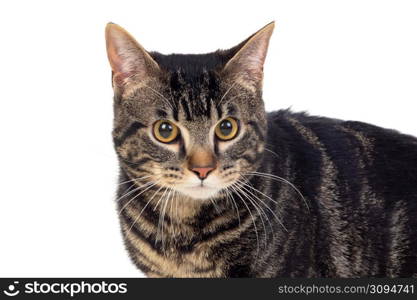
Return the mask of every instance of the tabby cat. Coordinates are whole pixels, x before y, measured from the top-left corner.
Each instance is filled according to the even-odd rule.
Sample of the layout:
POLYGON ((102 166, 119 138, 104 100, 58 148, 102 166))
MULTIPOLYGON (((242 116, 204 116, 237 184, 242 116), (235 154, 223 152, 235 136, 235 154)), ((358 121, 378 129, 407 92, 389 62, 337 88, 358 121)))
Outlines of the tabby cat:
POLYGON ((120 178, 117 203, 122 232, 126 247, 134 264, 150 277, 417 277, 417 138, 364 123, 311 116, 286 110, 266 114, 262 98, 263 66, 274 23, 269 24, 235 47, 207 54, 189 55, 148 52, 118 25, 111 23, 106 26, 106 46, 111 67, 114 93, 114 143, 120 166, 120 178))

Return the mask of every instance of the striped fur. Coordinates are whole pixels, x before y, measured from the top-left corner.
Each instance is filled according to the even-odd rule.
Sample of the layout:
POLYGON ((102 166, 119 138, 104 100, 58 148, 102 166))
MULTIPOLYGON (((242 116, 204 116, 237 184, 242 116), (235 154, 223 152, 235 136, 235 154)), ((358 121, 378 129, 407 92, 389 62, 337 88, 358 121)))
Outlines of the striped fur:
MULTIPOLYGON (((364 123, 310 116, 285 110, 265 114, 262 98, 261 82, 239 76, 239 69, 225 72, 226 65, 247 46, 248 40, 233 49, 203 55, 167 55, 148 53, 159 67, 158 74, 129 80, 127 85, 115 90, 114 144, 120 163, 120 180, 117 203, 122 232, 128 252, 135 265, 149 277, 417 277, 417 138, 364 123), (227 186, 207 200, 196 199, 175 187, 181 185, 188 172, 185 165, 191 150, 197 146, 212 151, 218 161, 217 176, 227 186), (161 118, 175 121, 184 133, 175 145, 163 145, 154 140, 150 132, 153 123, 161 118), (213 124, 228 116, 233 116, 241 122, 239 136, 228 144, 211 140, 213 124)), ((237 68, 245 67, 241 61, 237 68)))

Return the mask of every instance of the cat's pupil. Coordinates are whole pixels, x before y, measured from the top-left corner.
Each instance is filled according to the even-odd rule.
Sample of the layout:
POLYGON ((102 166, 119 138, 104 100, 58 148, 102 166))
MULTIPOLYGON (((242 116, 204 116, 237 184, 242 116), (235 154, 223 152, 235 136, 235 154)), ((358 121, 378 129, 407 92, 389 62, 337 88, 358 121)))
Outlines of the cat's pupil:
POLYGON ((167 122, 162 122, 159 128, 159 134, 164 138, 169 138, 171 135, 173 131, 173 128, 171 124, 167 122))
POLYGON ((225 136, 227 136, 231 134, 233 129, 233 124, 228 120, 223 120, 220 125, 220 129, 221 133, 225 136))

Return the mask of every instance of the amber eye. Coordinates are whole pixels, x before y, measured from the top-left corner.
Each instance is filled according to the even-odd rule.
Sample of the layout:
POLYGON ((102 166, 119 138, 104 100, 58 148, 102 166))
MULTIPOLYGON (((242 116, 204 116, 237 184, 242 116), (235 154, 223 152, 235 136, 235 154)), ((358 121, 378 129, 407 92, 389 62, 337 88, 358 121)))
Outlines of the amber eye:
POLYGON ((154 124, 153 131, 155 138, 159 141, 165 143, 169 143, 175 140, 179 134, 179 130, 177 126, 171 122, 167 120, 159 120, 154 124))
POLYGON ((238 132, 238 121, 233 118, 229 117, 223 120, 216 126, 215 131, 216 136, 221 140, 225 141, 233 139, 237 134, 238 132))

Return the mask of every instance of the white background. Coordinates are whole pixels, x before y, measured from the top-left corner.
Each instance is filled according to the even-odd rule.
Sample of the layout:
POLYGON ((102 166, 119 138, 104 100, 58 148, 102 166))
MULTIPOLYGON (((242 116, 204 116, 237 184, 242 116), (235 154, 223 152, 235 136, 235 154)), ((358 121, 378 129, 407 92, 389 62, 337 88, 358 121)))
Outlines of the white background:
POLYGON ((117 164, 111 141, 112 113, 112 93, 109 67, 105 53, 104 26, 110 21, 120 24, 133 34, 146 49, 164 52, 200 53, 233 46, 272 20, 277 22, 265 68, 264 94, 267 110, 291 107, 295 110, 306 110, 313 114, 363 121, 417 135, 417 7, 415 1, 334 1, 259 1, 139 1, 38 1, 2 1, 0 5, 0 225, 0 276, 140 276, 131 263, 122 243, 114 200, 117 178, 117 164))

